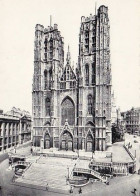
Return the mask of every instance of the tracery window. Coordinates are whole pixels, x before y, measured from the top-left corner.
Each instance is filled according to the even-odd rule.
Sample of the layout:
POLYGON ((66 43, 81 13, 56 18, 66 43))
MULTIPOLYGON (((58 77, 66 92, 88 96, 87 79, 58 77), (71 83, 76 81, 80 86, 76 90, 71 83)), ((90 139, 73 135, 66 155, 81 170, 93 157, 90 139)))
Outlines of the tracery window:
POLYGON ((87 29, 85 33, 85 52, 88 52, 89 50, 89 35, 88 26, 86 27, 87 29))
POLYGON ((47 70, 45 70, 44 73, 44 88, 46 91, 47 87, 47 70))
POLYGON ((50 114, 50 107, 51 101, 50 103, 50 98, 46 98, 45 101, 45 111, 46 109, 45 113, 46 111, 46 116, 49 116, 50 114))
POLYGON ((51 88, 52 75, 52 70, 50 70, 49 73, 49 88, 51 88))
POLYGON ((50 60, 52 60, 53 56, 53 41, 52 36, 49 42, 50 46, 50 60))
POLYGON ((45 51, 44 56, 45 60, 47 60, 47 39, 45 37, 44 46, 44 53, 45 51))
POLYGON ((91 80, 93 86, 94 83, 95 85, 96 78, 95 67, 95 63, 93 63, 92 66, 92 82, 91 80))
POLYGON ((67 118, 69 125, 74 125, 75 121, 75 110, 73 102, 68 98, 67 98, 62 102, 61 107, 61 121, 62 125, 64 125, 67 118))
POLYGON ((89 114, 93 114, 93 100, 92 95, 89 95, 88 98, 88 112, 89 114))
POLYGON ((89 66, 90 65, 86 64, 85 69, 85 85, 88 86, 89 84, 89 66))

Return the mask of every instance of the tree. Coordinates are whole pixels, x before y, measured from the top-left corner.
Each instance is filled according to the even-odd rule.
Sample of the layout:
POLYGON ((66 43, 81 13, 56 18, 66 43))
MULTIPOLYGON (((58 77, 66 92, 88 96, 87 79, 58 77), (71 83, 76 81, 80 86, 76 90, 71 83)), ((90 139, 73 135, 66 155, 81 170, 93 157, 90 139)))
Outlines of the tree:
POLYGON ((113 125, 112 123, 112 143, 119 142, 119 141, 123 141, 123 136, 122 131, 120 126, 118 126, 114 123, 113 125))

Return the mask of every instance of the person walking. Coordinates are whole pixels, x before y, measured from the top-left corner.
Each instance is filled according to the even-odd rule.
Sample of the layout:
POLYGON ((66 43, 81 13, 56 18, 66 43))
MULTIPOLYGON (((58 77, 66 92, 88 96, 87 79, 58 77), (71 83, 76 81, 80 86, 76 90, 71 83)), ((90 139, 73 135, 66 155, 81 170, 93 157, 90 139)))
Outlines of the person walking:
POLYGON ((135 195, 136 195, 137 189, 135 187, 133 191, 130 192, 133 193, 135 195))
POLYGON ((47 182, 46 189, 48 192, 48 184, 47 182))
POLYGON ((71 185, 70 193, 73 193, 73 187, 71 185))
POLYGON ((82 190, 80 186, 79 193, 80 195, 82 192, 82 190))
POLYGON ((14 148, 16 154, 16 145, 14 148))
POLYGON ((13 165, 12 164, 12 161, 10 157, 9 159, 9 166, 13 165))

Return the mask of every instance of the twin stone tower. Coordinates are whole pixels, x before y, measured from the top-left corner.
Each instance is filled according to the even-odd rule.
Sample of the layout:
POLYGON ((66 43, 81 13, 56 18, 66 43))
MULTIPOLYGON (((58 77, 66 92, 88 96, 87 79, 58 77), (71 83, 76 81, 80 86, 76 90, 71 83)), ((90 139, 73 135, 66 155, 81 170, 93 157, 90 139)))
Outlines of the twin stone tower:
POLYGON ((33 142, 34 146, 39 146, 44 149, 52 148, 56 148, 60 150, 75 150, 79 149, 92 152, 97 151, 106 151, 107 147, 112 144, 111 121, 111 75, 110 52, 110 44, 108 8, 104 6, 100 6, 96 15, 87 17, 81 17, 81 23, 79 37, 79 50, 78 61, 75 71, 71 64, 71 56, 68 48, 66 60, 66 65, 64 65, 64 40, 56 24, 47 28, 39 24, 36 25, 35 30, 34 55, 34 69, 32 93, 33 123, 33 142))

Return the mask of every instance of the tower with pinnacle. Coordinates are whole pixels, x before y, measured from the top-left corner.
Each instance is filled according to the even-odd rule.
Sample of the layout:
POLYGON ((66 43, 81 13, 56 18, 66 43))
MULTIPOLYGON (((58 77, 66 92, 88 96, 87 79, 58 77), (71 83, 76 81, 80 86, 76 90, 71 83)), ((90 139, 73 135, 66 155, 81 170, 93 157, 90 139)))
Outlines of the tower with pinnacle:
POLYGON ((104 6, 100 6, 96 15, 87 17, 88 18, 82 17, 79 38, 79 49, 78 62, 74 71, 69 46, 66 56, 66 63, 64 63, 64 41, 59 30, 57 25, 50 26, 46 29, 41 25, 36 25, 35 33, 34 56, 34 65, 33 88, 32 94, 33 100, 33 141, 34 145, 43 148, 56 148, 60 150, 74 150, 79 149, 87 151, 105 151, 110 144, 111 146, 111 75, 110 54, 110 50, 109 46, 110 42, 109 31, 109 27, 108 8, 104 6))

